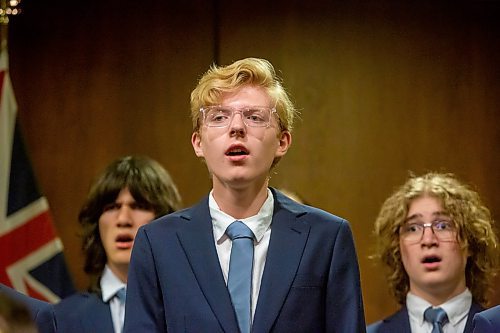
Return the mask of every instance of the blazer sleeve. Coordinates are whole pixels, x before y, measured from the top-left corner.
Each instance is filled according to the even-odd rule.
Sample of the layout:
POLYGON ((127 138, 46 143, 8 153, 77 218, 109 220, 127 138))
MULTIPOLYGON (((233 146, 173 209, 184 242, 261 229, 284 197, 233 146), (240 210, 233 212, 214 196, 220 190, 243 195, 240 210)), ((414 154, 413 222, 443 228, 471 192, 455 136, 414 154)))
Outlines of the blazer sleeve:
POLYGON ((151 245, 145 230, 141 227, 136 236, 133 247, 129 269, 127 285, 127 295, 125 312, 124 333, 147 332, 167 332, 163 301, 151 245))
POLYGON ((359 268, 354 243, 353 236, 348 222, 344 220, 341 224, 334 245, 330 271, 327 288, 326 311, 326 327, 328 332, 350 332, 354 333, 365 332, 366 330, 362 297, 359 268))
POLYGON ((4 293, 9 297, 13 299, 26 305, 31 313, 34 321, 40 333, 51 333, 56 332, 56 327, 54 311, 53 305, 49 303, 27 296, 21 293, 2 284, 0 284, 0 292, 4 293))
POLYGON ((42 307, 36 312, 34 320, 35 320, 37 326, 40 333, 56 333, 56 324, 55 319, 54 308, 52 304, 48 304, 42 307))

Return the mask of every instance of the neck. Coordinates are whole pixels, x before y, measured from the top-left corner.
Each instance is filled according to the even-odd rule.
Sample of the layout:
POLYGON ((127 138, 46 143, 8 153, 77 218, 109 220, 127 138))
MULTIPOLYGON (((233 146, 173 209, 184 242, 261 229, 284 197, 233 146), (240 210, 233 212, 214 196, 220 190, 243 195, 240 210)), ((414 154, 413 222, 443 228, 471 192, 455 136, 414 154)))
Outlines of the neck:
POLYGON ((267 198, 267 192, 268 182, 267 180, 259 186, 251 186, 243 188, 233 188, 225 186, 219 183, 217 185, 214 181, 213 196, 219 207, 222 211, 237 219, 241 219, 256 215, 259 211, 267 198))
POLYGON ((424 299, 430 303, 434 306, 438 306, 446 302, 456 296, 462 293, 466 290, 466 286, 464 285, 456 288, 452 288, 448 289, 442 287, 442 286, 429 290, 425 290, 414 288, 410 290, 413 294, 424 299))
POLYGON ((126 265, 116 265, 110 264, 108 261, 108 266, 109 268, 120 281, 126 284, 127 283, 128 269, 128 264, 126 265))

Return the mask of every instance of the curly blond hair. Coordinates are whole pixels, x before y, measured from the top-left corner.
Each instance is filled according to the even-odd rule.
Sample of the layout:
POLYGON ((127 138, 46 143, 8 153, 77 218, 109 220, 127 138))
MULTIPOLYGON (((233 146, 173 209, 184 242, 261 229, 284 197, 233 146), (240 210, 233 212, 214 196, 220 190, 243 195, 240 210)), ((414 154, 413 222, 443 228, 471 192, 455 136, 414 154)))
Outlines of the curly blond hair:
POLYGON ((468 251, 469 255, 466 266, 466 284, 472 294, 474 300, 484 306, 488 303, 487 295, 490 290, 492 281, 498 270, 499 261, 498 240, 493 229, 494 225, 490 212, 482 202, 478 193, 473 190, 467 185, 461 182, 452 174, 431 172, 419 177, 413 175, 384 202, 375 223, 374 233, 377 240, 377 251, 372 257, 381 261, 387 268, 387 279, 391 293, 402 306, 405 302, 406 296, 409 290, 409 278, 403 266, 399 244, 399 230, 406 218, 410 204, 414 199, 426 195, 438 198, 446 212, 453 220, 456 225, 458 241, 463 251, 468 251))
POLYGON ((200 128, 200 108, 204 106, 213 105, 217 105, 220 101, 222 94, 236 91, 242 87, 248 85, 256 86, 264 88, 274 102, 279 119, 279 123, 281 131, 292 131, 294 119, 298 113, 282 84, 282 80, 278 77, 271 63, 265 59, 253 58, 246 58, 225 66, 218 66, 213 64, 207 72, 200 79, 197 86, 191 93, 191 115, 193 126, 193 132, 198 132, 200 128))

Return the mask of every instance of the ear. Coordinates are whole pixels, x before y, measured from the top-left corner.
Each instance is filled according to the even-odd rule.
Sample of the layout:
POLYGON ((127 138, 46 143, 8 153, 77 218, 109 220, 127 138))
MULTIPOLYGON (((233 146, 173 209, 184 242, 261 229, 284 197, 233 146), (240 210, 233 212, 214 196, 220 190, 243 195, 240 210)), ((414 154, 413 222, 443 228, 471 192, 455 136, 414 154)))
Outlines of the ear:
POLYGON ((203 150, 202 151, 201 133, 198 131, 194 132, 193 132, 191 140, 192 145, 195 153, 197 157, 204 157, 203 150))
POLYGON ((285 155, 290 146, 292 141, 292 137, 290 132, 288 131, 282 131, 279 135, 278 140, 279 138, 279 145, 276 151, 275 157, 281 157, 285 155))

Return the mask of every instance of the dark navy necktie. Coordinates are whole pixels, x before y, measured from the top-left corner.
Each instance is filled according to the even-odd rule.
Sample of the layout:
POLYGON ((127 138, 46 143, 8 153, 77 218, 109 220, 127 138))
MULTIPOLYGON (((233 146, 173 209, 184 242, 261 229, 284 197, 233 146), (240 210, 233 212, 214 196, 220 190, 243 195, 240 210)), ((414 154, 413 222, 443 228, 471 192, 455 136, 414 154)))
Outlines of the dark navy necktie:
POLYGON ((228 288, 236 315, 241 333, 249 333, 251 326, 251 298, 252 282, 253 252, 254 248, 253 241, 254 236, 251 230, 241 221, 236 221, 227 227, 226 233, 232 241, 228 279, 228 288))
POLYGON ((432 323, 433 327, 432 332, 430 333, 443 333, 443 325, 447 323, 448 322, 448 318, 446 312, 441 307, 435 308, 430 307, 425 310, 424 315, 424 319, 428 322, 432 323))

